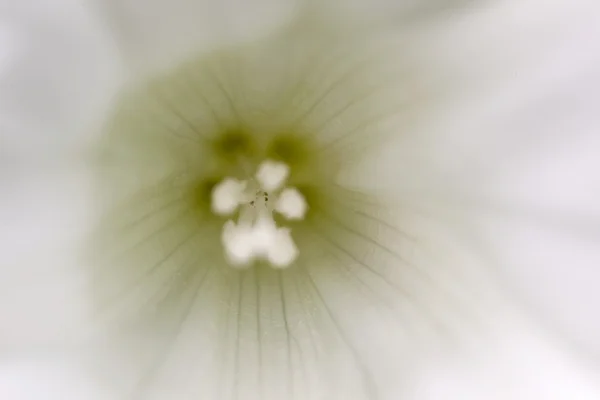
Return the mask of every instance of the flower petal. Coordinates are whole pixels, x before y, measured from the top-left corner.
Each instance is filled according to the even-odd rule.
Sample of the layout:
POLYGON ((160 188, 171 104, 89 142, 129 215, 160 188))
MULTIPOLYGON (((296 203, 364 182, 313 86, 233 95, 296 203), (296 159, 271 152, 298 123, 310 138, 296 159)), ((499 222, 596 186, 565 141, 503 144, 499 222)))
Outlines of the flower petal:
POLYGON ((105 388, 92 379, 90 375, 83 372, 80 366, 75 365, 55 357, 39 357, 33 358, 24 358, 6 361, 0 364, 0 397, 5 399, 38 400, 42 399, 49 400, 79 399, 96 400, 107 400, 114 399, 105 388))
POLYGON ((84 168, 75 172, 77 164, 65 166, 55 165, 10 167, 2 166, 0 178, 0 189, 3 194, 0 200, 0 280, 0 344, 2 351, 17 351, 23 347, 31 351, 31 347, 64 344, 78 335, 88 326, 90 312, 86 298, 87 283, 81 266, 80 249, 82 238, 89 234, 91 223, 91 205, 89 177, 84 168))
MULTIPOLYGON (((383 0, 366 1, 362 0, 349 0, 343 1, 329 0, 327 5, 335 12, 345 14, 345 18, 353 18, 355 22, 360 24, 378 22, 387 22, 411 24, 423 22, 422 17, 433 17, 464 10, 474 6, 478 6, 477 2, 472 0, 407 0, 403 1, 383 0)), ((322 7, 324 2, 320 2, 319 6, 322 7)))
MULTIPOLYGON (((115 375, 132 377, 128 390, 150 399, 164 396, 262 399, 377 398, 410 382, 407 362, 462 336, 463 331, 486 320, 485 313, 496 310, 496 299, 476 254, 471 254, 448 214, 421 207, 417 197, 379 199, 363 187, 342 187, 361 180, 338 181, 338 172, 343 172, 366 153, 375 159, 386 136, 413 135, 410 129, 423 101, 415 71, 396 31, 338 32, 335 26, 308 25, 255 44, 236 47, 195 59, 142 87, 127 93, 105 139, 97 197, 107 199, 101 226, 92 246, 91 265, 96 287, 94 297, 98 318, 105 323, 109 346, 100 353, 110 355, 109 366, 122 365, 115 375), (289 184, 304 195, 308 204, 306 217, 289 226, 300 253, 296 263, 282 272, 263 264, 240 272, 227 264, 219 238, 225 221, 211 213, 209 199, 214 184, 241 171, 252 174, 245 164, 264 160, 261 148, 290 165, 289 184), (400 369, 407 380, 397 378, 400 369)), ((392 178, 399 164, 389 164, 392 178)))
POLYGON ((26 1, 1 5, 0 39, 5 45, 0 63, 0 140, 3 157, 25 156, 34 159, 57 151, 80 149, 90 143, 98 132, 98 124, 105 116, 106 109, 119 84, 120 62, 105 30, 80 1, 62 0, 43 5, 38 2, 26 1))
MULTIPOLYGON (((483 234, 478 235, 493 254, 497 269, 509 287, 531 307, 531 313, 551 328, 556 329, 585 355, 597 358, 600 353, 600 326, 597 322, 595 305, 600 303, 594 283, 598 277, 596 269, 600 255, 597 244, 600 227, 600 178, 598 158, 600 143, 597 133, 600 121, 596 108, 600 86, 598 44, 586 40, 599 34, 597 22, 600 10, 596 4, 584 1, 544 3, 545 11, 543 18, 525 11, 539 5, 536 1, 526 3, 530 8, 508 7, 518 13, 520 22, 514 25, 514 29, 528 34, 523 50, 529 49, 533 56, 523 55, 520 68, 508 68, 516 77, 504 83, 504 91, 497 92, 484 113, 480 114, 483 107, 473 105, 468 111, 469 123, 457 130, 464 139, 445 142, 447 146, 453 145, 460 156, 446 168, 453 181, 462 181, 468 189, 459 201, 480 212, 483 234)), ((494 45, 494 53, 501 53, 506 46, 494 45)))
POLYGON ((598 157, 600 146, 597 132, 600 125, 597 109, 600 78, 597 43, 589 42, 586 38, 598 36, 598 5, 585 1, 544 3, 544 17, 528 11, 542 5, 535 1, 514 3, 506 2, 474 19, 465 19, 457 32, 466 36, 476 27, 478 36, 468 41, 452 39, 453 46, 431 46, 437 49, 448 47, 456 54, 446 58, 443 65, 452 65, 451 61, 466 49, 455 44, 467 44, 476 61, 468 80, 455 77, 456 82, 465 82, 453 106, 430 118, 433 122, 406 141, 388 146, 374 161, 360 166, 366 177, 376 175, 381 179, 370 182, 372 187, 387 181, 402 181, 392 190, 409 194, 413 191, 435 203, 461 210, 461 217, 482 226, 469 228, 482 231, 473 235, 482 241, 479 245, 491 254, 487 267, 495 269, 509 287, 530 306, 532 314, 551 328, 556 329, 585 355, 597 358, 600 353, 600 326, 597 322, 595 307, 600 303, 595 285, 598 279, 597 266, 600 255, 597 244, 600 227, 600 180, 598 157), (500 64, 506 73, 494 70, 500 64), (481 68, 482 61, 491 68, 481 68), (501 26, 502 34, 496 32, 501 26))
POLYGON ((594 367, 583 362, 559 341, 552 333, 523 321, 506 320, 496 326, 497 330, 491 338, 472 347, 475 351, 463 352, 459 355, 440 360, 425 372, 416 388, 414 398, 421 400, 435 400, 452 399, 475 400, 481 399, 498 400, 510 399, 521 400, 534 399, 563 400, 575 398, 585 400, 598 399, 600 389, 594 367))
POLYGON ((513 165, 498 176, 482 204, 489 204, 482 218, 484 239, 499 262, 500 271, 510 287, 532 307, 532 312, 562 334, 587 356, 600 357, 600 325, 595 317, 596 307, 600 302, 596 283, 600 277, 597 266, 600 261, 600 250, 597 244, 600 237, 600 179, 598 157, 600 146, 596 132, 599 124, 582 114, 586 107, 578 107, 576 113, 555 110, 550 127, 544 123, 539 131, 545 133, 544 143, 524 157, 514 157, 513 165))
POLYGON ((299 5, 299 0, 228 0, 224 1, 204 0, 111 0, 99 2, 115 31, 122 51, 136 74, 141 70, 147 72, 175 65, 191 56, 217 49, 221 46, 256 40, 288 22, 295 14, 299 5))

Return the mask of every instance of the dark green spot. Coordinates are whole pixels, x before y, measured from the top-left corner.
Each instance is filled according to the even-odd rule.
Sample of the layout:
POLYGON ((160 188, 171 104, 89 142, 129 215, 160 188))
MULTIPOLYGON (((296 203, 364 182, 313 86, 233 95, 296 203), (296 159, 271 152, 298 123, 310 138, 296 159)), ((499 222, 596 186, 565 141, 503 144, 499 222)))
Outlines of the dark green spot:
POLYGON ((309 147, 306 141, 296 136, 281 136, 275 138, 271 143, 267 151, 269 157, 282 161, 292 166, 304 163, 308 158, 310 154, 309 147))
POLYGON ((239 129, 232 129, 225 132, 216 139, 214 144, 216 153, 221 157, 229 160, 241 157, 249 157, 252 153, 254 149, 254 145, 251 136, 245 130, 237 128, 239 129))
POLYGON ((195 184, 192 194, 192 199, 193 207, 199 210, 205 211, 210 208, 211 204, 211 197, 213 189, 223 178, 207 178, 202 180, 195 184))

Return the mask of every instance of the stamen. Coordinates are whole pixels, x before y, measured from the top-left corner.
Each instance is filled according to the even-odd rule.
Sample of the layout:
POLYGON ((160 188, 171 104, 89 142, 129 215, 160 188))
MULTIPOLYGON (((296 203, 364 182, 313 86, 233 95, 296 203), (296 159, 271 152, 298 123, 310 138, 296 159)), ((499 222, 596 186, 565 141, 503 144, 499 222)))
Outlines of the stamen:
POLYGON ((262 255, 266 255, 270 247, 272 247, 275 241, 275 238, 277 234, 277 227, 271 215, 264 215, 259 217, 253 228, 254 242, 255 249, 256 253, 262 255))
POLYGON ((244 192, 247 186, 247 181, 241 181, 231 178, 227 178, 213 188, 211 205, 213 213, 220 215, 231 215, 238 207, 244 199, 244 192))
POLYGON ((302 219, 306 213, 307 205, 304 196, 295 188, 284 188, 284 184, 289 174, 289 167, 284 163, 265 161, 259 167, 255 177, 256 181, 241 181, 231 178, 225 179, 212 190, 212 208, 215 213, 221 215, 232 215, 239 207, 239 214, 237 224, 231 219, 224 224, 221 238, 227 259, 234 268, 247 268, 257 259, 267 260, 275 268, 284 268, 290 266, 299 255, 299 251, 292 238, 290 228, 278 228, 271 212, 276 211, 288 219, 302 219), (271 196, 271 205, 268 204, 271 196))
POLYGON ((282 269, 287 267, 299 256, 299 251, 291 237, 291 232, 289 228, 279 228, 276 233, 273 244, 270 247, 267 254, 267 258, 273 266, 282 269))
POLYGON ((279 195, 274 209, 288 219, 294 220, 303 219, 307 209, 307 205, 304 196, 295 188, 286 188, 279 195))
POLYGON ((284 163, 267 160, 260 164, 255 176, 260 185, 265 191, 270 192, 279 189, 283 185, 289 174, 289 167, 284 163))
POLYGON ((253 239, 254 238, 253 227, 249 225, 245 224, 236 225, 231 219, 224 224, 222 235, 222 242, 224 246, 226 255, 232 266, 240 268, 249 267, 254 258, 255 254, 253 239))

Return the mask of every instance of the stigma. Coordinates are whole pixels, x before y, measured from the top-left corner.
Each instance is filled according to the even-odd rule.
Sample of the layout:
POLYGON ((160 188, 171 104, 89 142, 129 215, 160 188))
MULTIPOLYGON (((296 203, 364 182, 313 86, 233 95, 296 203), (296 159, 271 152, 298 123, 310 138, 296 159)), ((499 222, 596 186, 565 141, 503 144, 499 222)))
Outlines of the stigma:
POLYGON ((290 266, 299 255, 299 251, 292 237, 290 228, 278 226, 274 218, 274 213, 278 213, 286 220, 303 220, 308 207, 304 197, 295 187, 287 187, 286 182, 290 172, 289 166, 284 163, 267 160, 259 165, 253 177, 246 180, 240 180, 227 177, 214 187, 211 195, 211 206, 213 213, 222 216, 232 216, 237 214, 237 222, 232 219, 227 220, 222 228, 221 240, 226 258, 231 266, 237 268, 248 268, 256 261, 266 261, 274 268, 284 269, 290 266))

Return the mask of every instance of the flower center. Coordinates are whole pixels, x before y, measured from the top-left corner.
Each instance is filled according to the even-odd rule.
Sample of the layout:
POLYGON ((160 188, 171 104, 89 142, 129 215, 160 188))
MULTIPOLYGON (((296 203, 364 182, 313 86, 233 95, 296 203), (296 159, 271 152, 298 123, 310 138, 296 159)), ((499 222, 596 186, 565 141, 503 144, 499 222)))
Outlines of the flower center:
POLYGON ((285 186, 290 170, 286 164, 267 160, 260 164, 253 178, 246 180, 240 180, 228 177, 215 186, 212 192, 211 205, 212 210, 216 215, 229 216, 238 213, 237 223, 230 219, 224 224, 221 239, 226 257, 232 266, 239 268, 249 267, 256 260, 268 261, 275 268, 285 268, 291 265, 300 253, 291 236, 291 229, 286 227, 278 227, 272 214, 276 212, 288 220, 302 220, 307 210, 305 197, 295 188, 285 186))

